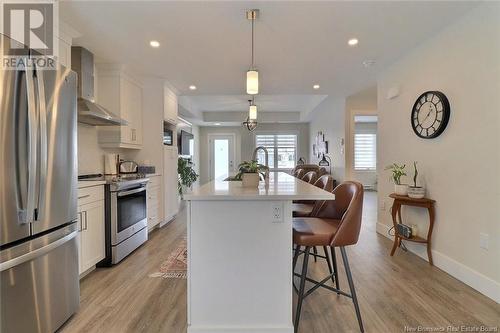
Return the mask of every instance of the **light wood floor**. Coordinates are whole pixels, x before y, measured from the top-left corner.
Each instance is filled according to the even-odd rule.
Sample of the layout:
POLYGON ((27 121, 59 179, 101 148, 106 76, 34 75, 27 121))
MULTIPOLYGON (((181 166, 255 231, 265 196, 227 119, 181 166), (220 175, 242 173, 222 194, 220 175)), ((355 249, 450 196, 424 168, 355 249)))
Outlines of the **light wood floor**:
MULTIPOLYGON (((471 326, 500 326, 500 305, 491 300, 416 256, 399 250, 396 256, 391 258, 389 254, 392 242, 375 232, 376 218, 376 194, 368 192, 365 201, 362 232, 358 244, 348 249, 348 253, 357 291, 366 332, 405 332, 405 326, 443 327, 464 325, 471 326)), ((121 263, 113 268, 97 269, 81 281, 81 308, 60 331, 65 333, 76 332, 186 332, 186 299, 187 295, 186 280, 154 278, 147 277, 156 271, 186 232, 186 215, 182 211, 177 219, 167 226, 151 233, 149 241, 121 263)), ((359 332, 352 303, 349 299, 320 288, 304 301, 300 329, 300 333, 359 332)), ((327 270, 326 264, 319 261, 310 265, 311 276, 317 278, 323 277, 327 270)), ((342 265, 339 265, 341 288, 348 288, 342 265)))

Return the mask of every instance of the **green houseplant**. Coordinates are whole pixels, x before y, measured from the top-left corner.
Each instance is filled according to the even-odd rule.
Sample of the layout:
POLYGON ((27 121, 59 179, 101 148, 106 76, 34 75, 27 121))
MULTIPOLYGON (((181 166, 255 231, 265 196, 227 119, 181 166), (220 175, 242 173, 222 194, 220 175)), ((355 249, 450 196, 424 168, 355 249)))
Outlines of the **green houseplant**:
POLYGON ((259 164, 257 160, 253 160, 249 161, 245 161, 239 164, 238 168, 239 170, 238 174, 237 174, 235 179, 242 180, 242 187, 258 187, 261 176, 264 180, 265 176, 268 171, 268 167, 261 164, 259 164))
POLYGON ((182 199, 185 188, 191 188, 193 183, 197 180, 199 175, 195 172, 192 166, 192 162, 190 160, 180 157, 178 159, 178 191, 182 199))
POLYGON ((393 164, 386 167, 385 170, 389 170, 392 172, 391 179, 394 183, 395 184, 395 188, 394 190, 395 194, 405 196, 408 194, 408 186, 405 184, 401 184, 401 179, 402 177, 407 175, 405 169, 406 165, 405 164, 401 165, 396 164, 398 163, 393 163, 393 164))
POLYGON ((419 199, 424 198, 425 194, 425 188, 421 186, 417 186, 417 180, 418 174, 417 163, 415 160, 413 163, 414 169, 413 186, 409 186, 408 189, 408 195, 409 197, 419 199))

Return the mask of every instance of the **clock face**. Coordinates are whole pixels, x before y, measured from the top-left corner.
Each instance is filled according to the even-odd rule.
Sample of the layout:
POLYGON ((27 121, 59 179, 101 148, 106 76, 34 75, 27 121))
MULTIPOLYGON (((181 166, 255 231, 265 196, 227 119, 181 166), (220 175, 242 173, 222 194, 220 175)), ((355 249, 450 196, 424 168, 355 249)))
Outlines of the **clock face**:
POLYGON ((414 105, 412 110, 411 119, 412 128, 417 136, 428 139, 435 138, 443 132, 447 126, 450 115, 450 106, 447 97, 442 93, 438 91, 428 91, 419 96, 414 105))

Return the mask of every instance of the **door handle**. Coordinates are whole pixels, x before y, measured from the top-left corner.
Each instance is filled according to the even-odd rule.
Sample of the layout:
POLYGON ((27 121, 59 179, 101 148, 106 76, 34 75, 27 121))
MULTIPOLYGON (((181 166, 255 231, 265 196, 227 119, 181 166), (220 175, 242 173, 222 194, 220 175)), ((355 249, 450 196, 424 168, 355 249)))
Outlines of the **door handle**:
POLYGON ((117 195, 117 197, 121 197, 126 196, 132 194, 141 192, 146 191, 146 187, 143 186, 138 188, 126 191, 119 191, 117 195))
POLYGON ((25 69, 26 76, 27 90, 28 114, 28 182, 27 180, 28 185, 26 203, 26 211, 25 220, 21 221, 22 224, 34 222, 36 184, 37 152, 37 145, 36 145, 38 133, 37 132, 38 126, 36 126, 37 121, 35 99, 35 93, 33 73, 32 69, 28 65, 25 69))
POLYGON ((5 262, 0 263, 0 273, 11 268, 22 264, 26 262, 41 256, 49 252, 67 242, 77 236, 78 231, 75 230, 71 233, 61 238, 56 241, 51 243, 36 250, 25 254, 5 262))
POLYGON ((37 204, 37 220, 43 219, 45 202, 45 193, 47 174, 48 161, 47 124, 47 112, 44 85, 43 74, 43 70, 39 70, 37 73, 37 78, 39 113, 40 146, 39 171, 40 178, 39 180, 37 204))

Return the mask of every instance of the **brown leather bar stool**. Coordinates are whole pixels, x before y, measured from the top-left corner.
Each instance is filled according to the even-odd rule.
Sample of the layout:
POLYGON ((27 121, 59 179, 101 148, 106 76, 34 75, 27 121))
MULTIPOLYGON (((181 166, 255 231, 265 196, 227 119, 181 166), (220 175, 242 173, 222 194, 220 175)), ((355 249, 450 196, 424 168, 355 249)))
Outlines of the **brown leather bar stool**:
POLYGON ((300 179, 311 184, 314 184, 316 181, 318 177, 317 174, 318 173, 314 171, 310 171, 308 172, 300 179))
MULTIPOLYGON (((316 202, 315 200, 295 200, 292 206, 293 217, 305 217, 310 215, 316 202)), ((332 192, 334 183, 333 177, 329 175, 324 175, 319 177, 313 185, 326 191, 332 192)))
POLYGON ((298 169, 295 174, 294 176, 299 179, 303 179, 302 178, 306 173, 307 172, 303 169, 298 169))
POLYGON ((309 217, 298 217, 293 219, 293 241, 296 246, 293 261, 293 269, 294 271, 299 255, 304 254, 301 275, 294 272, 294 276, 300 276, 300 284, 298 289, 293 285, 298 294, 298 300, 294 325, 296 333, 298 330, 303 300, 315 290, 321 287, 335 292, 340 295, 348 297, 353 300, 360 331, 364 332, 361 315, 345 247, 356 244, 359 238, 362 218, 363 188, 360 183, 349 181, 341 184, 335 188, 333 192, 336 196, 335 200, 320 202, 318 209, 309 217), (323 245, 326 255, 328 246, 331 252, 333 267, 329 257, 325 256, 330 274, 319 282, 307 277, 308 263, 311 248, 323 245), (338 272, 334 248, 339 246, 342 257, 350 290, 350 294, 339 289, 338 272), (311 282, 315 285, 305 292, 305 281, 311 282), (325 283, 331 279, 335 284, 334 288, 325 283))
MULTIPOLYGON (((299 200, 293 201, 292 208, 292 217, 305 217, 309 216, 312 212, 317 201, 313 200, 299 200)), ((328 175, 324 175, 319 177, 314 184, 314 186, 321 188, 326 191, 332 192, 334 184, 333 176, 328 175)), ((317 248, 315 246, 313 249, 314 261, 317 262, 318 252, 317 248)))

